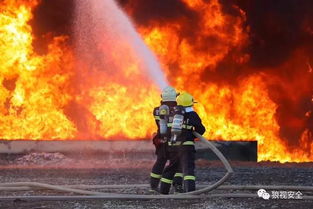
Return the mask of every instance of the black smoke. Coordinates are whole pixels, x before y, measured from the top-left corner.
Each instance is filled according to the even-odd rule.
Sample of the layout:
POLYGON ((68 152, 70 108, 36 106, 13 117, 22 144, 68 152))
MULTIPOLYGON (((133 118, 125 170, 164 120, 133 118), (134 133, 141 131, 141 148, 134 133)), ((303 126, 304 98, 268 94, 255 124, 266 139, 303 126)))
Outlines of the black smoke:
POLYGON ((143 25, 147 26, 153 22, 161 23, 171 21, 176 21, 183 18, 188 19, 188 21, 197 23, 197 19, 198 15, 194 11, 189 9, 181 0, 144 0, 146 1, 140 0, 118 0, 121 6, 128 8, 131 8, 133 12, 131 17, 135 22, 136 24, 143 25))
POLYGON ((33 45, 37 53, 41 54, 42 53, 46 53, 47 49, 47 45, 51 40, 52 36, 64 35, 68 35, 71 39, 72 35, 72 28, 71 26, 73 22, 74 14, 74 6, 75 0, 41 0, 39 5, 35 9, 33 13, 33 18, 30 23, 31 23, 32 28, 35 39, 33 45))
POLYGON ((309 28, 313 29, 313 1, 309 0, 256 0, 252 1, 246 0, 237 0, 237 5, 246 12, 247 18, 247 24, 250 29, 250 38, 251 44, 249 45, 251 57, 250 63, 254 66, 259 67, 278 66, 292 56, 294 51, 299 48, 302 47, 306 48, 312 55, 313 43, 312 33, 309 33, 309 28))

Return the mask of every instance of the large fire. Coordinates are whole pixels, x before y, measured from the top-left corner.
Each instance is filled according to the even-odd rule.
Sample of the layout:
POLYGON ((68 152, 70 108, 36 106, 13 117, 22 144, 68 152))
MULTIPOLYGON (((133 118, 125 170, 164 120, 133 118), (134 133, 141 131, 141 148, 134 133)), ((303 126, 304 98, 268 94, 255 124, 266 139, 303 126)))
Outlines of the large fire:
MULTIPOLYGON (((19 0, 5 0, 0 3, 0 53, 0 84, 0 139, 32 139, 36 140, 59 139, 148 139, 155 130, 155 123, 151 114, 154 107, 160 103, 159 90, 145 75, 135 60, 128 57, 122 46, 113 46, 108 58, 116 69, 105 71, 91 66, 83 60, 75 61, 74 50, 69 43, 67 35, 50 37, 46 54, 37 54, 32 45, 35 38, 29 22, 33 17, 33 11, 41 1, 19 0), (80 67, 77 71, 78 62, 80 67)), ((231 57, 231 62, 243 66, 249 59, 249 54, 243 49, 249 45, 249 28, 244 26, 246 19, 246 13, 236 6, 231 7, 235 15, 230 15, 224 12, 219 0, 183 0, 189 10, 197 14, 197 24, 201 25, 201 30, 185 32, 189 35, 182 36, 186 29, 183 25, 188 24, 188 18, 180 18, 166 23, 156 21, 148 25, 139 25, 138 30, 146 43, 157 55, 168 79, 173 86, 180 90, 186 90, 193 94, 198 103, 195 107, 208 131, 204 134, 208 139, 231 140, 258 140, 258 161, 302 162, 313 161, 313 144, 308 137, 306 129, 300 140, 304 147, 290 147, 279 134, 280 128, 276 116, 278 105, 269 97, 268 81, 269 75, 265 73, 252 73, 237 80, 235 84, 218 79, 206 79, 218 70, 228 70, 216 68, 218 64, 225 61, 225 57, 231 57)), ((130 3, 124 8, 131 16, 134 11, 130 3)))

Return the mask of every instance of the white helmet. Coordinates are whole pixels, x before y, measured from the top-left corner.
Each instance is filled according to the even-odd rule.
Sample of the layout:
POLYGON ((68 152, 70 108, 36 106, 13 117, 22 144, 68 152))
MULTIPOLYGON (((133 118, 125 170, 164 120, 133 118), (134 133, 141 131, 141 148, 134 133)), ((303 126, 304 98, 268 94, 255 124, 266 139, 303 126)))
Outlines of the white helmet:
POLYGON ((177 95, 176 91, 173 87, 169 86, 168 86, 166 87, 162 90, 162 91, 161 95, 162 99, 163 102, 172 101, 176 101, 176 97, 177 95))

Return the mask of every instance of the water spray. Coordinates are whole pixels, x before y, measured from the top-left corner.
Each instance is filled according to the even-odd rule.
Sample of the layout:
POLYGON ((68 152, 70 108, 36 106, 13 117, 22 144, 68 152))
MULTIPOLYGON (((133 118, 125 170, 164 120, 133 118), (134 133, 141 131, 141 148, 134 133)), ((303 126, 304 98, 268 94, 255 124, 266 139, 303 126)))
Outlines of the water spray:
MULTIPOLYGON (((124 47, 132 52, 138 60, 140 68, 145 70, 158 87, 162 89, 168 85, 168 83, 156 57, 143 41, 128 17, 117 4, 114 0, 76 0, 75 3, 74 34, 75 38, 76 54, 78 55, 78 59, 82 59, 90 65, 100 64, 100 68, 109 67, 116 70, 116 60, 112 61, 110 52, 122 43, 124 47)), ((125 56, 129 55, 127 51, 125 56)), ((119 60, 119 62, 123 62, 123 60, 119 60)))

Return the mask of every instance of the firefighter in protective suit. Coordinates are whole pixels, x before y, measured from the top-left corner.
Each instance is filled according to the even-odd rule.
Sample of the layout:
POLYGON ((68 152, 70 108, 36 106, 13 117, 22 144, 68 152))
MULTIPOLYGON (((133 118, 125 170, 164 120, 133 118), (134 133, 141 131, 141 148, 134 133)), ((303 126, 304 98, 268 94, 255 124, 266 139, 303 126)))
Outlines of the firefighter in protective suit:
MULTIPOLYGON (((156 148, 155 154, 157 155, 157 159, 152 168, 150 176, 150 182, 151 192, 155 191, 159 191, 158 187, 166 163, 168 159, 167 146, 168 141, 171 137, 170 130, 170 125, 172 121, 173 117, 173 108, 177 105, 176 101, 177 93, 175 89, 169 86, 164 88, 161 94, 161 105, 155 108, 154 109, 153 113, 157 127, 158 127, 156 135, 153 138, 153 143, 156 148)), ((175 173, 174 185, 177 190, 182 190, 182 184, 183 178, 182 180, 182 175, 179 171, 175 173)))
POLYGON ((205 128, 202 123, 200 118, 193 108, 194 100, 192 96, 188 93, 184 92, 177 97, 177 105, 175 109, 176 113, 174 117, 171 132, 172 135, 171 140, 168 145, 168 149, 172 149, 172 155, 168 158, 170 158, 170 164, 165 168, 161 179, 161 183, 160 192, 163 194, 168 194, 170 190, 172 180, 175 174, 178 169, 182 169, 183 177, 184 192, 190 192, 195 190, 195 152, 194 141, 195 137, 192 132, 195 131, 202 135, 205 131, 205 128), (180 130, 175 130, 176 123, 182 123, 176 127, 181 127, 180 130), (180 116, 178 118, 176 121, 176 116, 180 116))

